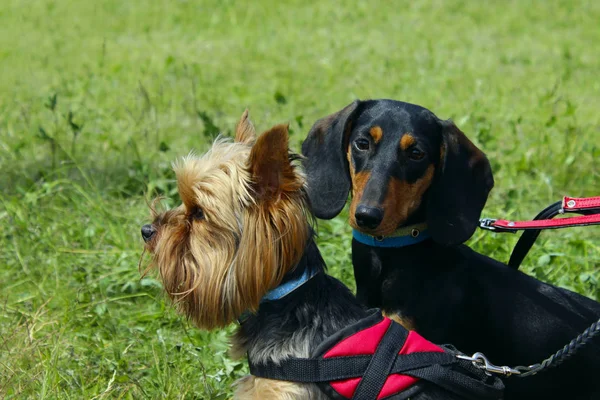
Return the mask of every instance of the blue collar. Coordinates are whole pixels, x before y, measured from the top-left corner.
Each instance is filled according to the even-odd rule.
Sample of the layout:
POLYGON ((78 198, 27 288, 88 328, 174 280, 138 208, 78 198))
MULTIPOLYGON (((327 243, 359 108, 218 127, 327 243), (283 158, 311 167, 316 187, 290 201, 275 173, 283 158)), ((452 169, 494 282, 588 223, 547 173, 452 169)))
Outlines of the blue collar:
POLYGON ((393 248, 400 248, 416 244, 430 238, 430 236, 426 229, 427 228, 425 224, 419 224, 398 229, 394 234, 385 237, 379 236, 377 237, 362 233, 355 229, 353 229, 353 238, 363 244, 374 247, 393 248))
POLYGON ((297 278, 288 281, 271 290, 265 294, 261 300, 261 303, 265 301, 269 301, 278 300, 286 296, 301 286, 313 277, 318 271, 306 268, 303 274, 297 278))
MULTIPOLYGON (((289 294, 307 282, 320 271, 317 269, 306 268, 302 275, 297 278, 288 281, 269 291, 261 298, 260 303, 267 301, 273 301, 281 299, 289 294)), ((238 323, 242 324, 253 314, 248 310, 243 312, 238 319, 238 323)))

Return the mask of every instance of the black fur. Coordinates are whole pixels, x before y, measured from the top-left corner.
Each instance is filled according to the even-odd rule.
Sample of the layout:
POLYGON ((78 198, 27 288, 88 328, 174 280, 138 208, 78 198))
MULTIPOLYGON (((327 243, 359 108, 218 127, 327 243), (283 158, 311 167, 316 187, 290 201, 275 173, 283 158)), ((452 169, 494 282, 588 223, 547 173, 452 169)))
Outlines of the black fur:
MULTIPOLYGON (((250 317, 242 323, 237 333, 236 341, 249 350, 250 358, 254 353, 259 358, 274 351, 278 353, 283 343, 289 342, 292 347, 301 346, 300 342, 310 338, 309 346, 312 351, 329 336, 371 314, 364 305, 358 302, 348 288, 339 281, 325 273, 325 265, 314 241, 310 241, 302 260, 294 272, 287 279, 303 273, 306 268, 315 268, 321 272, 293 292, 279 300, 262 303, 257 314, 250 317), (295 335, 298 339, 292 339, 295 335)), ((421 381, 417 384, 423 389, 410 399, 429 400, 461 399, 461 397, 425 381, 421 381)), ((278 359, 282 358, 282 354, 276 354, 278 359)))
MULTIPOLYGON (((523 273, 473 251, 464 245, 449 247, 429 241, 399 249, 374 248, 353 240, 352 256, 357 284, 357 298, 372 307, 379 307, 412 319, 419 333, 436 343, 451 343, 466 353, 482 352, 494 363, 500 365, 528 365, 540 362, 569 342, 600 317, 600 304, 578 294, 543 283, 523 273)), ((527 378, 512 377, 505 380, 505 399, 585 399, 600 398, 600 383, 597 378, 600 371, 600 343, 596 340, 571 359, 558 368, 527 378)))
POLYGON ((308 191, 313 211, 318 218, 330 219, 339 214, 346 202, 351 185, 346 151, 350 143, 359 138, 368 138, 368 131, 375 124, 383 128, 385 145, 378 148, 377 153, 368 159, 355 158, 357 172, 363 168, 370 171, 373 175, 365 191, 366 200, 377 202, 384 196, 387 182, 393 177, 412 183, 421 177, 425 170, 417 165, 410 165, 397 147, 401 134, 409 132, 418 137, 420 146, 425 150, 426 157, 420 166, 433 164, 437 167, 435 180, 427 200, 431 203, 427 217, 431 234, 441 243, 452 244, 462 243, 472 235, 476 228, 478 219, 487 199, 488 194, 494 184, 490 166, 484 154, 478 151, 451 121, 442 121, 428 110, 416 105, 390 100, 371 100, 367 101, 355 101, 340 111, 318 121, 314 124, 302 146, 302 153, 306 158, 304 167, 309 180, 308 191), (396 140, 388 140, 391 134, 396 140), (443 159, 439 156, 443 150, 443 159))
POLYGON ((442 128, 441 137, 444 144, 441 148, 444 152, 444 156, 439 162, 438 169, 428 194, 427 193, 426 219, 429 231, 436 242, 446 244, 459 244, 471 237, 477 227, 481 212, 487 200, 488 195, 494 184, 490 165, 484 154, 478 151, 460 130, 450 121, 441 121, 424 113, 427 119, 433 118, 442 128))
MULTIPOLYGON (((493 183, 488 161, 470 142, 464 140, 452 122, 439 120, 433 113, 419 106, 390 100, 373 100, 353 103, 354 111, 344 124, 348 127, 337 146, 319 144, 315 132, 328 130, 326 124, 336 122, 335 114, 316 123, 303 145, 311 204, 319 205, 314 210, 318 218, 331 218, 341 211, 339 200, 330 205, 321 200, 329 195, 321 182, 327 182, 327 187, 346 188, 349 171, 339 171, 340 153, 345 157, 348 145, 374 125, 381 126, 384 132, 381 146, 367 158, 354 160, 357 168, 367 169, 380 181, 378 185, 366 186, 363 194, 372 204, 382 197, 380 192, 391 175, 410 182, 418 178, 427 164, 434 164, 436 172, 432 185, 425 194, 420 207, 405 221, 404 225, 427 221, 433 239, 409 247, 390 249, 370 247, 353 240, 352 254, 358 299, 371 307, 378 307, 414 321, 417 331, 436 343, 451 343, 467 353, 482 351, 493 363, 514 366, 539 362, 562 347, 600 317, 600 304, 581 295, 544 283, 473 251, 461 244, 471 236, 493 183), (420 166, 407 163, 395 148, 385 147, 385 135, 397 135, 397 141, 405 132, 411 132, 425 152, 425 164, 420 166)), ((597 340, 559 368, 523 379, 513 377, 506 379, 506 399, 600 399, 600 344, 597 340)))
POLYGON ((306 140, 302 146, 302 154, 309 157, 310 162, 304 164, 306 174, 311 177, 313 184, 308 186, 309 196, 313 213, 319 218, 332 218, 339 213, 345 204, 351 184, 348 172, 348 164, 343 149, 346 145, 348 123, 357 109, 358 101, 351 104, 340 111, 315 123, 309 134, 310 140, 306 140), (326 153, 319 150, 324 147, 331 150, 326 153))

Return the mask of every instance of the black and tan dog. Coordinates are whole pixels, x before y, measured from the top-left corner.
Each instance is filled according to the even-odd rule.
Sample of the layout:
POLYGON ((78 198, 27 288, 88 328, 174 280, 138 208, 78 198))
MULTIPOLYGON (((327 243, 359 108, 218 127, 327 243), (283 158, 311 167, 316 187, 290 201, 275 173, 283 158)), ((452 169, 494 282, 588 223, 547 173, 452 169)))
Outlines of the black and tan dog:
MULTIPOLYGON (((562 347, 600 317, 600 304, 576 293, 544 283, 474 251, 462 244, 472 235, 494 182, 488 158, 450 121, 441 120, 428 110, 416 105, 390 100, 355 101, 340 111, 316 121, 302 147, 312 208, 317 218, 330 219, 338 215, 346 203, 350 191, 349 223, 353 228, 352 257, 359 300, 372 307, 380 307, 408 327, 413 328, 435 342, 449 342, 468 352, 482 352, 497 365, 527 365, 539 362, 562 347)), ((513 377, 506 380, 506 398, 583 399, 600 398, 600 345, 597 341, 555 370, 524 379, 513 377)))
POLYGON ((166 291, 182 312, 201 328, 214 329, 241 319, 234 343, 239 355, 247 354, 252 374, 237 383, 236 398, 261 400, 280 399, 407 399, 501 399, 503 391, 502 383, 456 357, 455 350, 437 346, 359 303, 343 284, 325 273, 325 265, 313 239, 303 175, 293 163, 297 157, 288 154, 288 131, 285 125, 277 125, 256 139, 254 129, 245 112, 237 127, 235 141, 217 139, 208 153, 201 157, 189 156, 175 166, 179 193, 184 204, 162 213, 153 212, 153 223, 142 226, 142 235, 166 291), (292 375, 289 362, 312 362, 316 360, 323 365, 320 369, 302 367, 300 376, 292 375), (330 371, 327 379, 314 377, 318 371, 330 371))

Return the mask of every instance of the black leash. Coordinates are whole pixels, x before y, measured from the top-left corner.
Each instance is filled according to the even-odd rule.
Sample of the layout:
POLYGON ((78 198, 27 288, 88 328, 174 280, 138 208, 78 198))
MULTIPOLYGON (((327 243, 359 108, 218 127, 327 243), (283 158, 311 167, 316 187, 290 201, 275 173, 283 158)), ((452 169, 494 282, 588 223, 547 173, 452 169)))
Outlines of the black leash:
POLYGON ((471 361, 473 365, 490 373, 500 374, 508 377, 513 375, 521 378, 531 376, 549 368, 557 366, 572 356, 585 345, 589 343, 592 339, 600 334, 600 319, 599 319, 569 343, 546 359, 539 363, 528 366, 518 366, 513 368, 505 366, 497 366, 489 362, 487 358, 481 353, 476 353, 470 357, 458 355, 457 357, 466 360, 471 361))
POLYGON ((551 356, 540 363, 527 367, 520 366, 515 369, 522 371, 519 377, 524 377, 537 374, 539 372, 544 369, 557 366, 567 359, 575 354, 578 350, 589 342, 600 333, 600 319, 589 327, 581 334, 574 339, 568 344, 551 356))
MULTIPOLYGON (((507 266, 509 266, 517 270, 542 231, 542 229, 536 229, 534 230, 525 230, 519 239, 512 252, 507 266)), ((558 215, 563 214, 562 201, 558 201, 541 211, 533 220, 551 219, 558 215)), ((596 211, 587 210, 583 211, 573 212, 582 215, 589 215, 596 214, 596 211)))
MULTIPOLYGON (((521 264, 542 231, 541 228, 537 230, 528 230, 524 231, 514 248, 511 254, 508 264, 510 267, 518 270, 521 264)), ((550 219, 559 214, 562 207, 562 201, 559 201, 547 207, 539 213, 532 220, 550 219)))

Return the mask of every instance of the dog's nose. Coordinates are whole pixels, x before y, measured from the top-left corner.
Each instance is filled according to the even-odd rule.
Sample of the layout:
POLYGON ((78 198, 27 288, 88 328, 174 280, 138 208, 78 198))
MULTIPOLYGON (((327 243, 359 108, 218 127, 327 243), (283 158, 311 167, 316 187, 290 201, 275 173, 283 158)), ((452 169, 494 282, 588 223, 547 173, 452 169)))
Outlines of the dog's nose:
POLYGON ((364 205, 359 205, 356 210, 355 214, 355 218, 357 223, 359 227, 364 228, 373 229, 379 226, 382 221, 383 217, 383 211, 379 208, 366 206, 364 205))
POLYGON ((155 228, 150 224, 147 224, 142 226, 141 230, 141 234, 142 236, 144 241, 147 242, 153 237, 156 232, 155 228))

